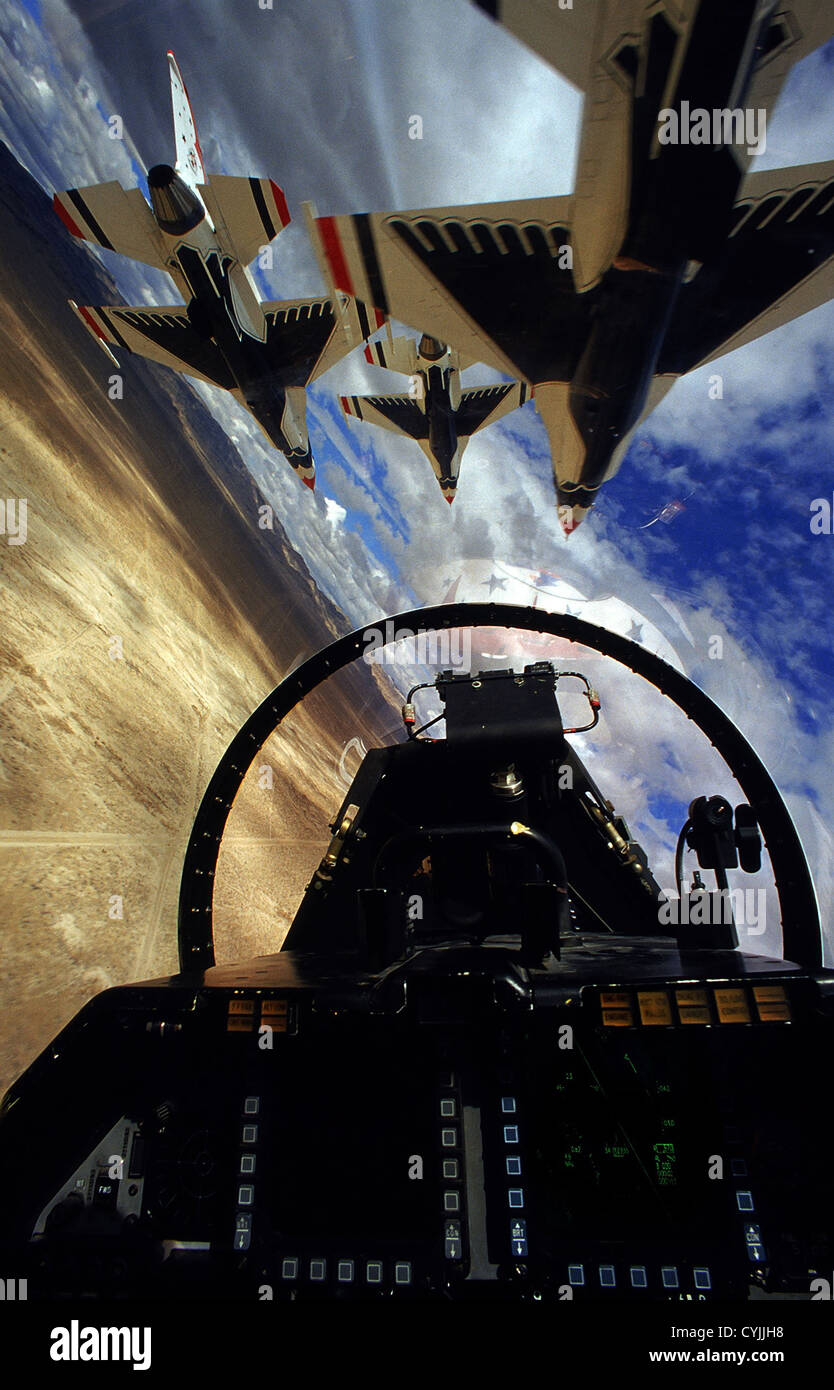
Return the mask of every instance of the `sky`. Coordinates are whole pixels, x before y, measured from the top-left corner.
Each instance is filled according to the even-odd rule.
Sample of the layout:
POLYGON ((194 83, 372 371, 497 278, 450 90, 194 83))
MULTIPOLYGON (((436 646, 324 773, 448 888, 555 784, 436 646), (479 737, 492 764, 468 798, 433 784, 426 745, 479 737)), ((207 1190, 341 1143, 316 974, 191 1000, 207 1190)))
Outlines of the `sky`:
MULTIPOLYGON (((350 354, 308 392, 308 421, 317 470, 316 493, 302 487, 247 413, 219 390, 192 384, 228 433, 315 579, 354 625, 455 595, 563 607, 629 634, 682 668, 740 725, 780 786, 803 839, 822 903, 830 959, 834 957, 833 901, 826 870, 834 845, 832 589, 834 537, 810 531, 811 503, 834 494, 834 303, 682 379, 636 433, 625 462, 582 527, 566 541, 559 526, 545 431, 531 403, 473 439, 464 454, 457 500, 449 509, 418 446, 342 416, 337 394, 404 390, 404 381, 350 354), (721 373, 723 398, 711 399, 709 378, 721 373)), ((264 298, 286 298, 326 292, 302 223, 301 203, 310 199, 320 215, 568 194, 573 186, 582 98, 559 75, 464 0, 277 0, 271 10, 254 0, 0 0, 0 136, 48 191, 114 179, 141 188, 147 168, 174 155, 165 49, 173 48, 187 83, 208 172, 273 177, 286 194, 293 221, 274 244, 274 268, 257 276, 264 298), (124 139, 110 139, 111 116, 123 118, 124 139), (422 117, 422 140, 408 138, 411 116, 422 117)), ((708 745, 611 666, 599 670, 605 720, 597 742, 583 741, 592 771, 650 851, 666 858, 655 874, 669 886, 669 853, 690 797, 733 788, 708 745)), ((767 149, 753 169, 834 159, 834 44, 797 66, 768 125, 767 149)), ((171 281, 124 259, 101 253, 127 303, 175 303, 171 281)), ((478 365, 464 373, 465 387, 497 381, 498 374, 478 365)), ((774 945, 771 931, 751 949, 774 945)), ((102 354, 102 391, 111 368, 102 354)))

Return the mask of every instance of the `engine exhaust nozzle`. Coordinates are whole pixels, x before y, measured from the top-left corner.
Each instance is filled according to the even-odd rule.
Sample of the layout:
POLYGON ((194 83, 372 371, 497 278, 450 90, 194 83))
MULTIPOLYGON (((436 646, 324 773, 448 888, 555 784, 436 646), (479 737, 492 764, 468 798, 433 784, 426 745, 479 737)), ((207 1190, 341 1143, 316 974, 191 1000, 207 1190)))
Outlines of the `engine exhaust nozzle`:
POLYGON ((173 236, 185 235, 205 217, 205 210, 198 197, 170 165, 161 164, 152 167, 148 174, 148 186, 154 215, 161 230, 173 236))

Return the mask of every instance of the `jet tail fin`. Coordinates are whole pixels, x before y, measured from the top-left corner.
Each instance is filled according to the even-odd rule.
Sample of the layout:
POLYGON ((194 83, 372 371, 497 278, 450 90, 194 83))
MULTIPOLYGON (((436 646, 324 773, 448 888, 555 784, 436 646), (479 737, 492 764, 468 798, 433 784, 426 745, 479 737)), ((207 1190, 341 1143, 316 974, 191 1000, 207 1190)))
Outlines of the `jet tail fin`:
POLYGON ((197 192, 197 185, 207 181, 192 108, 180 70, 173 53, 169 50, 167 55, 169 65, 176 154, 175 170, 193 190, 197 192))

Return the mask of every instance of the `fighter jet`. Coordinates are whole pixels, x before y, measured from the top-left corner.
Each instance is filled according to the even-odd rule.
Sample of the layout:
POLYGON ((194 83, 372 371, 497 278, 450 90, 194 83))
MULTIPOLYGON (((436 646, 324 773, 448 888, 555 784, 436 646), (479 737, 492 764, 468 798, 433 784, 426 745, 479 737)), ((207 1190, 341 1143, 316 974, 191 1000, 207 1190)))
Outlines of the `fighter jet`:
POLYGON ((110 358, 119 365, 110 344, 228 390, 251 414, 307 486, 314 488, 315 470, 308 440, 305 387, 384 323, 383 315, 367 314, 364 306, 344 294, 279 302, 261 302, 247 265, 291 221, 284 194, 271 179, 206 175, 190 102, 174 54, 168 52, 176 149, 176 165, 158 164, 148 171, 149 207, 139 189, 124 190, 117 181, 55 193, 53 206, 73 235, 121 253, 169 274, 182 296, 183 305, 81 307, 71 300, 70 305, 110 358))
POLYGON ((429 459, 445 499, 451 505, 456 495, 461 457, 470 436, 525 403, 534 394, 525 382, 518 382, 461 390, 460 371, 468 363, 456 352, 426 333, 417 341, 403 337, 380 340, 365 346, 367 362, 409 375, 410 387, 408 394, 368 396, 341 396, 340 401, 345 415, 367 421, 414 439, 429 459))
POLYGON ((365 298, 378 309, 535 388, 537 407, 548 431, 563 529, 573 531, 624 457, 632 431, 681 376, 820 304, 834 292, 834 162, 747 173, 751 158, 766 147, 766 122, 791 67, 834 34, 834 10, 811 0, 794 0, 779 9, 767 0, 628 0, 624 3, 586 0, 572 8, 523 0, 473 0, 585 93, 585 105, 574 193, 568 197, 317 218, 318 248, 340 290, 365 298))

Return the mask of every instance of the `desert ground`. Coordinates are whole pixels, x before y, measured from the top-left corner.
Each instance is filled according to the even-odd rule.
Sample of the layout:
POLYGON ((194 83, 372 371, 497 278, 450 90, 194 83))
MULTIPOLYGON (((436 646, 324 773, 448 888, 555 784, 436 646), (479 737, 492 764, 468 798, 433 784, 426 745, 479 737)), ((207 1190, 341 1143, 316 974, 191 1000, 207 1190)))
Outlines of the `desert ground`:
MULTIPOLYGON (((0 1094, 91 996, 106 987, 176 971, 176 896, 188 833, 208 779, 237 728, 293 665, 350 626, 318 590, 278 524, 273 532, 258 529, 258 495, 236 451, 184 379, 131 358, 122 400, 107 397, 108 364, 65 303, 114 303, 114 288, 86 248, 71 243, 38 185, 2 149, 0 166, 0 495, 26 505, 26 543, 12 545, 10 518, 0 541, 0 690, 2 811, 0 815, 0 1094)), ((215 899, 218 960, 233 960, 278 949, 304 886, 329 839, 328 827, 345 793, 343 750, 356 735, 368 746, 393 722, 383 683, 364 668, 293 716, 265 747, 238 797, 223 846, 215 899)))

